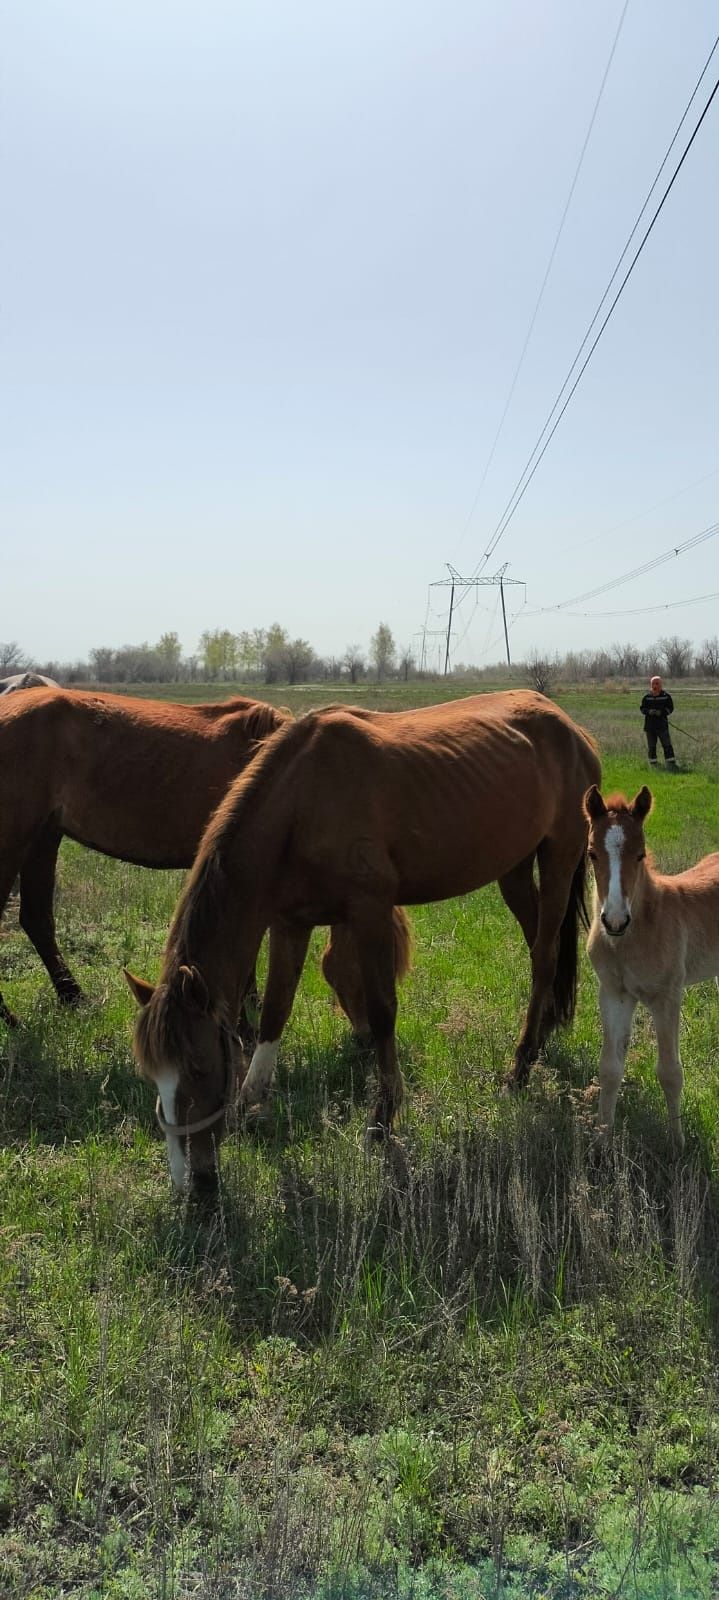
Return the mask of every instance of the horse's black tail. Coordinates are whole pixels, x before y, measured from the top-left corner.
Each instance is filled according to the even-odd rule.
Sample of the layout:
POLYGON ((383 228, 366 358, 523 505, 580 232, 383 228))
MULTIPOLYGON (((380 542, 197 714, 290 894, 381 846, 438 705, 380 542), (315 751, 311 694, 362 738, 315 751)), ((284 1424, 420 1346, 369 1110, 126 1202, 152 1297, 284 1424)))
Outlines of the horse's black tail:
POLYGON ((578 965, 578 941, 580 924, 586 928, 590 924, 585 898, 586 876, 586 851, 582 856, 573 876, 567 908, 560 930, 558 958, 552 996, 553 1026, 564 1026, 572 1020, 576 1004, 578 965))

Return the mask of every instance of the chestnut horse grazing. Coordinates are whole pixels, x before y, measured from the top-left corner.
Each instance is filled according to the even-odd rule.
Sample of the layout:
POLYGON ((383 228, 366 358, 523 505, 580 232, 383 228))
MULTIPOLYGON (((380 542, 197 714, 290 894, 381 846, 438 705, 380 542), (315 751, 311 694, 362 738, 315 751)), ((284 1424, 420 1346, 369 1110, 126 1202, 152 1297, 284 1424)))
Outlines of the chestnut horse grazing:
MULTIPOLYGON (((189 868, 211 813, 269 735, 292 720, 289 712, 244 697, 191 706, 112 695, 58 690, 11 694, 0 703, 0 913, 20 871, 20 922, 45 965, 60 999, 71 1004, 81 998, 81 990, 57 947, 53 909, 56 858, 63 835, 106 855, 153 868, 189 868)), ((357 988, 355 956, 346 949, 331 964, 339 981, 353 994, 357 988)), ((12 1025, 15 1019, 0 996, 0 1017, 12 1025)), ((364 1012, 358 1002, 358 1015, 350 1018, 361 1032, 364 1012)))
POLYGON ((671 1136, 676 1149, 684 1144, 680 1110, 683 1075, 679 1051, 680 1010, 684 988, 719 975, 719 852, 708 855, 693 867, 673 877, 657 874, 647 857, 643 824, 652 807, 652 794, 645 785, 630 804, 621 794, 604 800, 596 786, 588 791, 585 803, 589 827, 589 856, 593 863, 596 889, 588 952, 600 982, 599 1000, 603 1029, 603 1045, 599 1068, 598 1129, 604 1139, 611 1135, 636 1005, 640 1000, 652 1014, 658 1042, 657 1074, 666 1098, 671 1136))
POLYGON ((395 1048, 396 1001, 394 907, 457 896, 498 878, 503 897, 517 918, 531 952, 532 990, 510 1082, 520 1086, 552 1027, 571 1018, 575 1002, 578 918, 583 908, 586 831, 581 801, 589 783, 600 778, 594 743, 559 709, 538 694, 518 692, 479 696, 409 712, 385 713, 335 706, 309 714, 272 737, 223 802, 207 830, 174 918, 157 991, 141 980, 129 980, 142 1009, 136 1024, 135 1048, 141 1071, 158 1085, 173 1177, 181 1185, 186 1169, 209 1180, 231 1090, 232 1048, 229 1029, 264 932, 271 924, 269 969, 257 1045, 241 1095, 246 1105, 266 1097, 313 926, 327 922, 347 924, 358 952, 368 1022, 377 1053, 379 1088, 371 1125, 374 1132, 388 1132, 404 1093, 395 1048))

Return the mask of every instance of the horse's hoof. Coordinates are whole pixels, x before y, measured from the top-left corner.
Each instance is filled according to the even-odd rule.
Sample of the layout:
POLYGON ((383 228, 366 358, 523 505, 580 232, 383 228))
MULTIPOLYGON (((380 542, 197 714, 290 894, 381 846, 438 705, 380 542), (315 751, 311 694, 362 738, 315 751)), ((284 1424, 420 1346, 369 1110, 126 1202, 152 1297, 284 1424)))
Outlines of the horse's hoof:
POLYGON ((214 1205, 217 1199, 219 1186, 219 1179, 217 1169, 213 1168, 206 1171, 199 1171, 190 1175, 188 1190, 188 1197, 195 1205, 214 1205))
POLYGON ((267 1113, 268 1105, 267 1097, 249 1102, 240 1102, 240 1117, 242 1125, 246 1130, 251 1130, 257 1127, 264 1119, 267 1113))
POLYGON ((372 1116, 367 1123, 365 1133, 366 1148, 371 1149, 388 1141, 392 1133, 391 1125, 380 1121, 376 1116, 372 1116))
POLYGON ((514 1068, 506 1076, 502 1085, 502 1095, 505 1097, 514 1097, 523 1091, 526 1087, 527 1078, 518 1076, 514 1068))
POLYGON ((86 1001, 86 997, 82 990, 75 986, 69 986, 58 988, 57 995, 59 1003, 64 1007, 76 1008, 84 1005, 86 1001))

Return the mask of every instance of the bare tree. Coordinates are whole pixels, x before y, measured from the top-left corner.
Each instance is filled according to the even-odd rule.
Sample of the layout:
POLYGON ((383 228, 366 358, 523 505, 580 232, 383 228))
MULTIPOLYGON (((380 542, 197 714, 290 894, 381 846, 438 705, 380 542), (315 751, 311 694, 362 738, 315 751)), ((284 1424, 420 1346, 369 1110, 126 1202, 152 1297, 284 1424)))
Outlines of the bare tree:
POLYGON ((355 683, 363 676, 365 669, 365 660, 363 652, 358 644, 349 644, 345 651, 342 664, 347 672, 351 683, 355 683))
POLYGON ((525 669, 531 685, 539 694, 549 695, 553 666, 556 670, 557 662, 551 663, 549 658, 542 656, 535 650, 528 658, 525 664, 525 669))
POLYGON ((403 681, 407 682, 411 675, 414 673, 416 665, 415 658, 410 646, 405 646, 400 652, 398 667, 399 674, 403 681))
POLYGON ((690 672, 693 658, 693 647, 691 641, 687 639, 681 639, 677 636, 660 638, 659 647, 666 674, 674 678, 680 678, 685 676, 690 672))
POLYGON ((29 658, 16 641, 0 642, 0 672, 5 673, 26 671, 32 664, 29 658))
POLYGON ((695 663, 697 670, 702 676, 715 677, 719 675, 719 638, 715 635, 710 639, 704 640, 697 653, 695 663))

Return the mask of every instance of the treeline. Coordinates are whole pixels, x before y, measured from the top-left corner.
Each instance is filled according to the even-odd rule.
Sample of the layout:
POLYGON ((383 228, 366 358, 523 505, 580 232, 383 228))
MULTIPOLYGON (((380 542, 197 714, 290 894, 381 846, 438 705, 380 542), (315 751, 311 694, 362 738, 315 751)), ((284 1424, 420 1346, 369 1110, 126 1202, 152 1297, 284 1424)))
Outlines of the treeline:
MULTIPOLYGON (((348 644, 341 655, 320 656, 306 640, 292 637, 278 624, 235 634, 226 629, 203 632, 195 654, 184 656, 177 632, 164 633, 157 643, 94 648, 85 662, 32 661, 16 641, 0 645, 0 677, 32 668, 65 684, 157 684, 197 682, 295 685, 303 683, 382 681, 440 677, 439 673, 420 671, 410 648, 397 648, 389 624, 380 623, 366 650, 357 644, 348 644)), ((677 636, 663 637, 645 649, 626 643, 605 648, 549 654, 534 650, 510 668, 502 662, 480 667, 469 663, 454 664, 451 676, 474 681, 529 683, 546 692, 563 683, 599 682, 647 678, 657 671, 672 682, 693 675, 703 678, 719 678, 719 639, 716 635, 699 646, 677 636)))
POLYGON ((380 623, 366 650, 356 643, 348 644, 340 656, 320 656, 306 639, 294 638, 280 625, 236 633, 225 629, 208 630, 201 635, 196 654, 184 655, 177 632, 164 633, 157 643, 94 648, 85 662, 32 661, 16 641, 0 644, 0 677, 32 668, 63 683, 140 684, 198 682, 233 682, 292 685, 307 682, 347 681, 354 684, 369 676, 378 681, 394 678, 408 679, 417 670, 411 649, 397 647, 389 624, 380 623))
POLYGON ((673 681, 693 675, 702 678, 719 677, 719 639, 716 635, 695 648, 692 641, 677 636, 663 637, 646 648, 623 644, 615 644, 607 648, 572 651, 562 655, 531 651, 524 665, 526 676, 533 685, 546 693, 553 684, 646 678, 658 674, 673 681))

